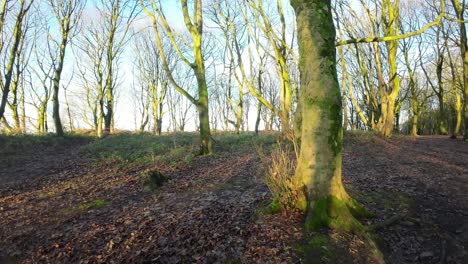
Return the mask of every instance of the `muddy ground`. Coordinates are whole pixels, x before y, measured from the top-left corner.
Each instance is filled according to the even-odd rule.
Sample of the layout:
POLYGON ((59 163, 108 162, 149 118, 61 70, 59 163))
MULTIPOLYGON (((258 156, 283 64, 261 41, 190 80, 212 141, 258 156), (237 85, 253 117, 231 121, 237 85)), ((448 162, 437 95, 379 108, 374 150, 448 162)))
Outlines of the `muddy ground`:
MULTIPOLYGON (((97 161, 89 158, 82 150, 87 144, 94 144, 94 140, 89 138, 67 139, 54 144, 42 143, 6 148, 8 137, 0 140, 0 263, 240 263, 367 263, 372 262, 359 236, 351 234, 338 234, 326 231, 317 232, 312 240, 303 236, 301 213, 296 212, 264 213, 262 209, 270 202, 272 196, 262 181, 261 163, 254 145, 248 144, 235 148, 218 144, 216 156, 194 158, 170 167, 160 163, 140 165, 122 166, 122 161, 97 161), (142 184, 141 175, 149 171, 158 171, 170 180, 154 190, 142 184)), ((468 256, 468 143, 443 137, 398 137, 388 140, 367 134, 348 134, 345 141, 343 181, 351 195, 376 214, 375 218, 362 221, 367 226, 378 226, 371 234, 387 263, 466 263, 468 256)))

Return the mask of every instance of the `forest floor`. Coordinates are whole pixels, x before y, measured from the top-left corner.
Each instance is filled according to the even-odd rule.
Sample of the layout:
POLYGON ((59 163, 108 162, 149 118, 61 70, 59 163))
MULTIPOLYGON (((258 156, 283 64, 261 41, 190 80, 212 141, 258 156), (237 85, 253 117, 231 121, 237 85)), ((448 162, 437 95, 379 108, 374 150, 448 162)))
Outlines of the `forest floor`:
MULTIPOLYGON (((122 133, 99 140, 86 136, 76 136, 59 139, 47 136, 0 137, 0 263, 196 263, 373 263, 361 235, 338 233, 324 230, 304 236, 302 228, 303 215, 296 212, 269 213, 265 209, 271 200, 271 194, 263 181, 264 169, 257 150, 270 150, 276 143, 276 135, 242 135, 216 134, 216 155, 205 157, 196 156, 197 147, 195 134, 181 134, 156 137, 150 135, 122 133), (154 182, 149 179, 161 175, 163 180, 154 182)), ((387 263, 464 263, 468 257, 468 143, 443 137, 397 137, 387 140, 368 133, 351 133, 346 136, 345 144, 343 180, 349 193, 377 216, 362 222, 365 226, 378 226, 370 235, 379 247, 387 263)))

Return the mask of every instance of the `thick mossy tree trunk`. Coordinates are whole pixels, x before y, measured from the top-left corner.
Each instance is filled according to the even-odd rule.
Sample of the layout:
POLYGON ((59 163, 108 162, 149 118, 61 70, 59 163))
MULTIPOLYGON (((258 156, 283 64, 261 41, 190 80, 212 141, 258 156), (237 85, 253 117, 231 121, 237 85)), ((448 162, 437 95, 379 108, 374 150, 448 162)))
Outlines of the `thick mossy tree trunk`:
POLYGON ((302 201, 298 201, 298 207, 307 210, 306 229, 311 230, 322 227, 329 227, 344 230, 354 230, 362 228, 353 215, 364 214, 365 210, 361 207, 348 195, 343 186, 341 177, 342 173, 342 139, 343 135, 342 120, 342 102, 336 69, 335 29, 332 18, 331 0, 292 0, 291 2, 296 12, 298 32, 300 60, 299 68, 301 73, 300 100, 302 114, 301 135, 301 148, 294 180, 297 188, 305 190, 305 195, 302 201))

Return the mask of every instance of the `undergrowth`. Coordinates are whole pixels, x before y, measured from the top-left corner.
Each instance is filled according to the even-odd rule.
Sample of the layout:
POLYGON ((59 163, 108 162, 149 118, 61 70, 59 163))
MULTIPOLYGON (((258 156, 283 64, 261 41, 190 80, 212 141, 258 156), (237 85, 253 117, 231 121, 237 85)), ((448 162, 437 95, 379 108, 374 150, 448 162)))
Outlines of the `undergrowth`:
POLYGON ((264 180, 272 195, 272 201, 269 207, 269 212, 274 213, 282 210, 283 209, 295 209, 299 198, 297 193, 294 188, 293 179, 296 167, 296 157, 292 144, 284 143, 278 143, 271 151, 269 154, 265 153, 263 149, 259 149, 258 151, 260 155, 265 172, 264 180))

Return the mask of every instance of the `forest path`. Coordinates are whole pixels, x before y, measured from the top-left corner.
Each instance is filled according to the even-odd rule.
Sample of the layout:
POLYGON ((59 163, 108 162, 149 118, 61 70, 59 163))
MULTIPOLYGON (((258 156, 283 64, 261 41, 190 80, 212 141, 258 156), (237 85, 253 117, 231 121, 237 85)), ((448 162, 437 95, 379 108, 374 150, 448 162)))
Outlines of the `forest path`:
POLYGON ((388 263, 464 263, 468 258, 468 143, 442 136, 433 136, 429 137, 399 137, 389 140, 373 137, 368 140, 348 138, 345 145, 344 164, 344 177, 353 195, 379 216, 372 222, 377 223, 397 215, 401 216, 400 220, 389 226, 377 231, 379 243, 388 263))
POLYGON ((0 138, 0 193, 4 193, 8 190, 19 190, 43 183, 49 175, 55 174, 55 176, 61 171, 68 171, 71 169, 85 165, 87 161, 80 153, 80 148, 90 142, 90 138, 69 138, 56 141, 39 140, 36 142, 29 142, 25 145, 19 144, 14 144, 18 141, 14 141, 13 145, 8 145, 12 142, 1 142, 9 139, 0 138))
MULTIPOLYGON (((281 228, 256 222, 258 218, 257 208, 270 199, 269 191, 258 176, 259 159, 253 147, 246 150, 225 151, 221 150, 215 156, 196 157, 191 165, 174 168, 142 166, 129 168, 113 162, 98 164, 80 158, 80 149, 83 144, 69 145, 66 152, 49 151, 41 155, 34 154, 26 169, 21 167, 19 162, 13 170, 3 169, 10 179, 18 175, 17 181, 7 180, 0 189, 0 263, 33 262, 73 263, 82 261, 106 263, 110 262, 133 263, 146 261, 161 263, 222 262, 235 261, 271 263, 290 259, 292 254, 285 247, 289 236, 301 237, 301 231, 292 224, 281 228), (140 174, 149 170, 158 170, 171 179, 155 191, 148 190, 142 185, 140 174), (32 180, 24 181, 28 174, 32 180), (57 160, 47 165, 50 160, 57 160)), ((291 218, 297 225, 301 220, 296 215, 291 218)), ((284 225, 281 220, 277 225, 284 225)))

